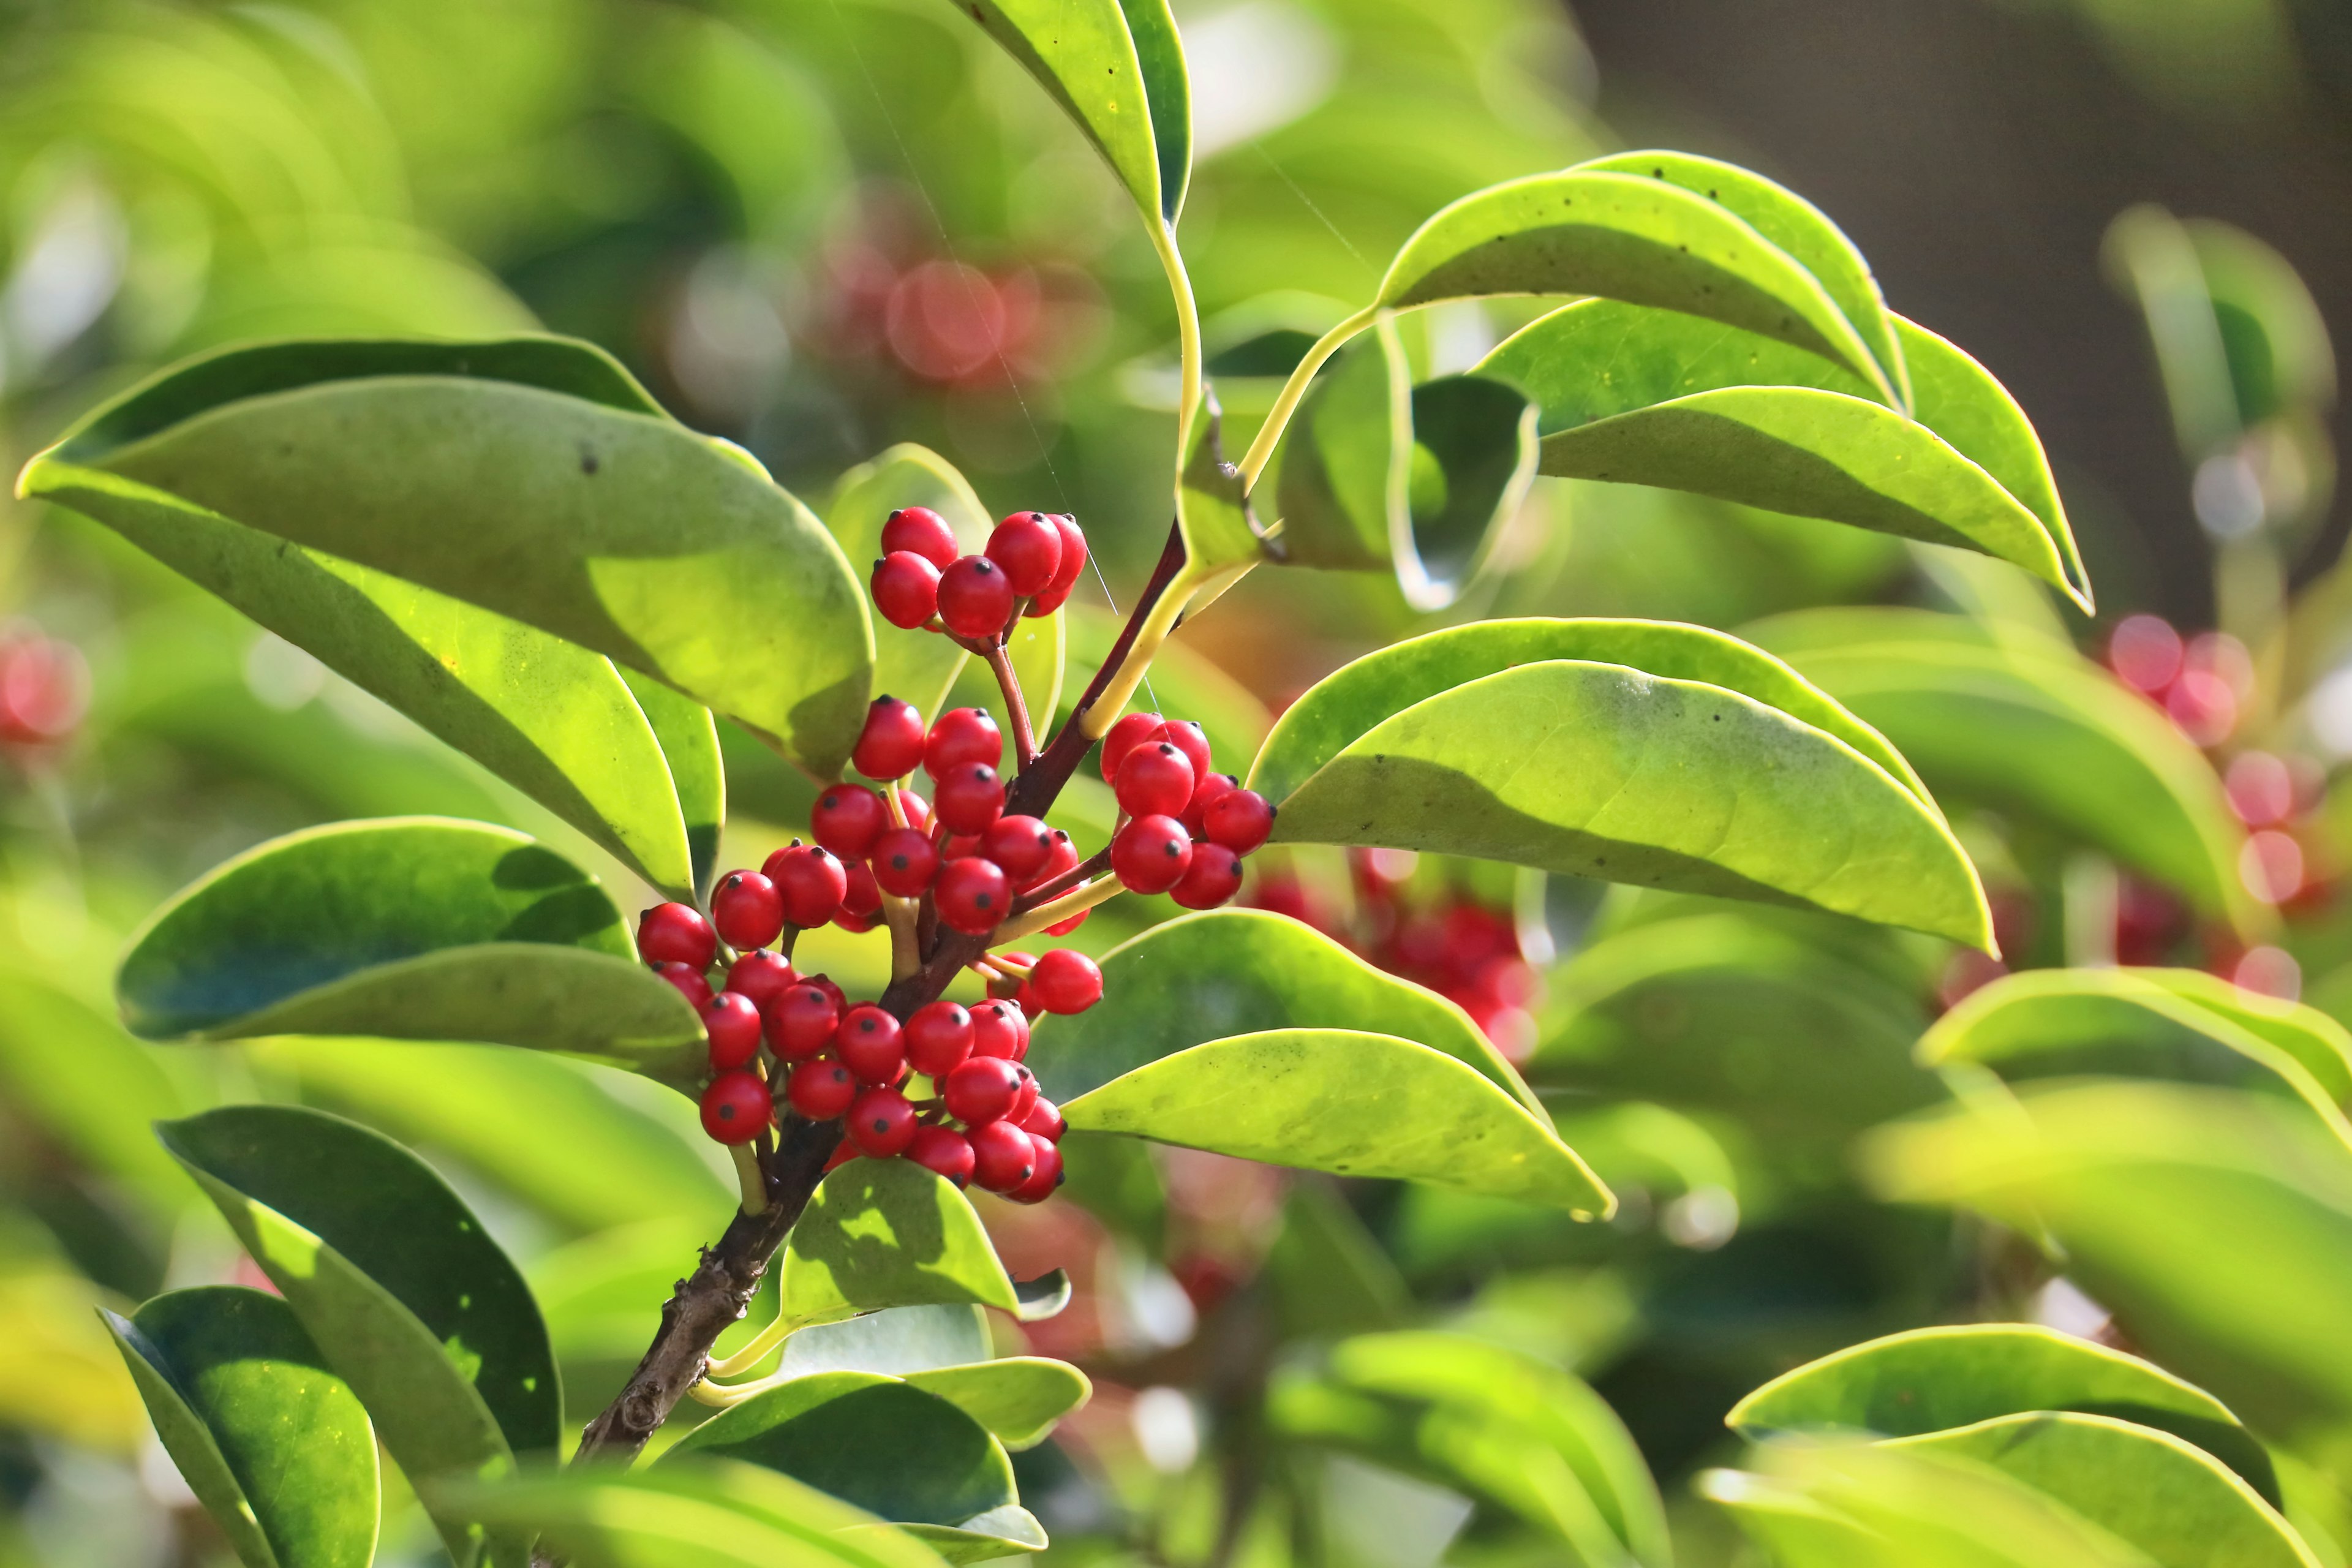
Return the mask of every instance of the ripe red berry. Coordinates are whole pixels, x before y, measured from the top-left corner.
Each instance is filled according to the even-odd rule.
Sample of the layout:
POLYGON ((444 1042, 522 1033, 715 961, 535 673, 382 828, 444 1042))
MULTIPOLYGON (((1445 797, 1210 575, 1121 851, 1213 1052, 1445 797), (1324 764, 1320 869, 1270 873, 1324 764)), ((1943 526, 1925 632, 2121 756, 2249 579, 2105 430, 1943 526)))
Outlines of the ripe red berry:
POLYGON ((1066 937, 1084 925, 1094 910, 1090 908, 1080 910, 1075 915, 1066 920, 1046 928, 1047 934, 1056 937, 1066 937))
POLYGON ((740 951, 763 948, 778 937, 785 921, 782 897, 771 880, 761 873, 738 869, 722 878, 711 896, 712 921, 719 937, 740 951))
POLYGON ((938 614, 950 631, 971 640, 992 641, 1002 633, 1011 616, 1016 595, 1004 571, 983 555, 964 556, 941 573, 937 592, 938 614))
POLYGON ((795 843, 771 855, 762 866, 762 872, 776 887, 782 898, 787 921, 795 927, 807 928, 823 925, 831 919, 846 890, 846 871, 840 858, 825 848, 795 843))
POLYGON ((1032 597, 1040 595, 1054 582, 1061 563, 1062 535, 1050 518, 1041 512, 1024 511, 1007 516, 992 533, 985 550, 986 556, 1002 569, 1016 597, 1032 597))
POLYGON ((793 1110, 812 1121, 824 1121, 840 1116, 852 1105, 858 1092, 858 1083, 846 1067, 837 1061, 819 1058, 803 1061, 793 1068, 787 1080, 786 1098, 793 1110))
POLYGON ((998 864, 1016 886, 1024 886, 1053 857, 1055 832, 1034 816, 998 816, 980 837, 980 852, 998 864))
POLYGON ((1188 869, 1192 855, 1192 843, 1180 822, 1170 816, 1157 815, 1136 817, 1116 834, 1111 846, 1111 867, 1121 883, 1130 890, 1146 894, 1162 892, 1173 887, 1188 869))
POLYGON ((982 935, 994 929, 1011 910, 1013 892, 1008 878, 993 861, 976 856, 948 862, 941 868, 934 886, 934 899, 940 920, 955 931, 971 935, 982 935))
POLYGON ((947 840, 941 851, 943 861, 967 858, 982 853, 981 837, 972 835, 952 835, 947 840))
POLYGON ((846 1011, 849 1004, 845 993, 827 974, 821 973, 805 978, 803 984, 814 986, 824 992, 833 1004, 837 1015, 846 1011))
POLYGON ((919 1129, 906 1151, 906 1157, 946 1179, 961 1189, 971 1179, 975 1162, 972 1148, 962 1133, 945 1127, 930 1126, 919 1129))
POLYGON ((886 695, 874 699, 852 755, 852 763, 860 773, 877 781, 904 777, 919 764, 927 734, 919 710, 906 701, 886 695))
POLYGON ((745 1069, 722 1071, 705 1090, 700 1102, 701 1123, 708 1135, 721 1143, 739 1144, 755 1138, 771 1124, 772 1112, 768 1086, 755 1074, 745 1069))
POLYGON ((901 788, 897 791, 898 806, 908 826, 919 830, 928 832, 931 826, 932 816, 930 805, 911 789, 901 788))
POLYGON ((1014 1100, 1005 1113, 1004 1119, 1018 1126, 1034 1108, 1040 1092, 1039 1083, 1033 1072, 1024 1066, 1015 1063, 1015 1068, 1018 1079, 1014 1100))
POLYGON ((1030 972, 1029 983, 1045 1010, 1058 1014, 1075 1014, 1087 1010, 1101 998, 1103 983, 1100 970, 1092 960, 1072 950, 1055 949, 1043 955, 1030 972))
POLYGON ((1061 537, 1062 553, 1059 565, 1052 581, 1025 613, 1032 616, 1050 615, 1065 603, 1075 587, 1087 561, 1087 548, 1084 534, 1073 518, 1056 514, 1051 519, 1061 537))
POLYGON ((846 885, 842 903, 834 915, 836 921, 856 930, 866 930, 881 909, 879 888, 869 868, 862 860, 845 863, 846 885))
POLYGON ((1201 725, 1193 721, 1168 721, 1150 739, 1171 742, 1185 754, 1193 765, 1196 779, 1204 780, 1211 774, 1212 755, 1210 744, 1201 725))
POLYGON ((852 1008, 843 1018, 836 1033, 836 1049, 840 1059, 862 1083, 872 1085, 895 1084, 902 1075, 905 1061, 899 1024, 894 1016, 877 1005, 866 1004, 852 1008))
POLYGON ((1118 769, 1129 753, 1158 730, 1164 721, 1159 714, 1148 712, 1133 712, 1126 715, 1114 723, 1102 738, 1100 760, 1102 775, 1106 783, 1115 783, 1118 769))
POLYGON ((762 1013, 799 980, 790 963, 773 951, 756 949, 743 953, 727 971, 726 989, 749 998, 762 1013))
POLYGON ((1013 1001, 994 998, 971 1010, 972 1032, 971 1055, 1016 1062, 1025 1056, 1030 1037, 1029 1025, 1020 1007, 1013 1001))
POLYGON ((1057 1143, 1067 1131, 1067 1123, 1057 1106, 1041 1094, 1020 1122, 1024 1130, 1049 1142, 1057 1143))
POLYGON ((940 570, 919 555, 899 551, 877 561, 868 584, 876 605, 887 621, 902 629, 921 628, 938 611, 941 584, 940 570))
POLYGON ((811 809, 812 834, 823 847, 845 860, 863 858, 880 834, 891 826, 887 806, 877 792, 860 785, 840 783, 823 791, 811 809))
POLYGON ((767 1011, 766 1022, 769 1043, 780 1059, 798 1060, 815 1056, 834 1041, 842 1011, 837 999, 815 984, 804 984, 789 988, 767 1011))
POLYGON ((1023 883, 1024 890, 1050 882, 1074 869, 1082 862, 1076 847, 1066 830, 1055 829, 1052 834, 1053 842, 1046 863, 1023 883))
POLYGON ((1244 856, 1265 843, 1275 821, 1276 808, 1255 791, 1237 788, 1218 796, 1202 812, 1203 822, 1210 840, 1244 856))
POLYGON ((845 1138, 835 1145, 822 1169, 821 1174, 827 1174, 856 1159, 863 1157, 863 1152, 852 1139, 845 1138))
POLYGON ((1034 1169, 1028 1180, 1003 1195, 1014 1202, 1028 1205, 1041 1204, 1061 1184, 1065 1175, 1064 1160, 1057 1147, 1048 1141, 1032 1136, 1034 1169))
POLYGON ((1191 800, 1179 817, 1197 843, 1206 837, 1204 815, 1207 806, 1238 786, 1238 781, 1231 774, 1210 773, 1202 775, 1191 800))
POLYGON ((1003 815, 1006 790, 994 767, 975 763, 955 768, 939 780, 934 790, 933 807, 937 821, 956 834, 975 835, 982 833, 1003 815))
POLYGON ((916 898, 929 889, 940 867, 940 855, 928 835, 917 828, 893 828, 880 836, 873 848, 869 864, 870 873, 882 890, 902 898, 916 898))
MULTIPOLYGON (((991 970, 984 972, 987 993, 991 999, 1006 1000, 1014 998, 1026 982, 1023 973, 1008 973, 991 970)), ((1008 949, 996 956, 1024 971, 1035 962, 1034 955, 1008 949)))
POLYGON ((922 557, 942 571, 957 558, 960 549, 951 527, 940 514, 931 509, 917 506, 894 510, 886 521, 880 535, 881 548, 887 552, 908 552, 922 557))
POLYGON ((1198 910, 1216 909, 1231 900, 1238 890, 1242 879, 1240 857, 1225 847, 1213 843, 1194 843, 1187 870, 1170 891, 1172 900, 1184 909, 1198 910))
POLYGON ((898 1089, 885 1087, 867 1088, 852 1104, 845 1121, 848 1138, 865 1153, 880 1159, 903 1153, 915 1138, 919 1127, 916 1110, 898 1089))
POLYGON ((1034 1142, 1028 1133, 1006 1121, 988 1121, 971 1129, 967 1134, 974 1155, 973 1182, 983 1189, 1001 1194, 1011 1193, 1031 1180, 1037 1164, 1034 1142))
POLYGON ((900 1034, 907 1062, 914 1070, 936 1079, 944 1077, 971 1055, 973 1047, 973 1017, 961 1005, 943 999, 925 1005, 909 1016, 900 1034))
POLYGON ((701 971, 683 963, 667 962, 654 964, 653 973, 674 986, 698 1012, 712 999, 713 992, 701 971))
POLYGON ((948 1073, 940 1088, 949 1114, 970 1126, 1000 1119, 1013 1106, 1021 1089, 1021 1069, 1011 1060, 999 1057, 973 1056, 948 1073))
POLYGON ((1132 750, 1119 766, 1114 787, 1120 809, 1135 817, 1160 816, 1174 817, 1182 812, 1192 796, 1198 780, 1192 762, 1180 748, 1167 742, 1147 742, 1132 750))
POLYGON ((709 924, 693 906, 670 901, 647 910, 641 915, 636 938, 639 955, 648 963, 682 963, 698 972, 709 967, 716 953, 716 939, 709 924))
POLYGON ((936 781, 960 766, 980 763, 993 768, 1002 764, 1004 742, 1000 729, 991 715, 978 709, 966 708, 949 710, 935 721, 928 737, 923 760, 924 771, 936 781))
POLYGON ((747 1067, 758 1053, 763 1023, 759 1010, 750 998, 731 991, 720 992, 700 1010, 709 1043, 710 1063, 714 1070, 722 1071, 747 1067))

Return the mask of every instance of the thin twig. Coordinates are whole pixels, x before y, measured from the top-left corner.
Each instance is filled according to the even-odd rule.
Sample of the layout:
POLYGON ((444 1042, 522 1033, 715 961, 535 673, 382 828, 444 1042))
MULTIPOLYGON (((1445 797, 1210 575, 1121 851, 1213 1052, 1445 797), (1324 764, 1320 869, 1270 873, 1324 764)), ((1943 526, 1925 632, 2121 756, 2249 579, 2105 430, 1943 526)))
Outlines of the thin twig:
POLYGON ((1016 673, 1012 667, 1005 648, 1002 644, 990 647, 983 656, 996 679, 1003 696, 1012 725, 1018 767, 1025 771, 1036 759, 1038 754, 1030 717, 1016 673))
POLYGON ((1017 916, 1054 900, 1110 867, 1110 848, 1107 847, 1068 870, 1024 892, 1015 901, 1012 914, 1017 916))

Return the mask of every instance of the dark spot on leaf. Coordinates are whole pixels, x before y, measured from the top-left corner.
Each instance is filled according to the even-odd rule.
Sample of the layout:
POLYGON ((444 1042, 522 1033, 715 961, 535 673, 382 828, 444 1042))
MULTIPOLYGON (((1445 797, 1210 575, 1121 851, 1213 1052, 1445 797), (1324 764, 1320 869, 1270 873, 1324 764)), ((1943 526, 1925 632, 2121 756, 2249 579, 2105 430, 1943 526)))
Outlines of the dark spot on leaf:
POLYGON ((593 476, 599 471, 600 462, 596 454, 589 448, 582 447, 580 458, 580 468, 583 473, 593 476))
POLYGON ((1663 168, 1654 168, 1654 177, 1661 179, 1664 178, 1663 168))

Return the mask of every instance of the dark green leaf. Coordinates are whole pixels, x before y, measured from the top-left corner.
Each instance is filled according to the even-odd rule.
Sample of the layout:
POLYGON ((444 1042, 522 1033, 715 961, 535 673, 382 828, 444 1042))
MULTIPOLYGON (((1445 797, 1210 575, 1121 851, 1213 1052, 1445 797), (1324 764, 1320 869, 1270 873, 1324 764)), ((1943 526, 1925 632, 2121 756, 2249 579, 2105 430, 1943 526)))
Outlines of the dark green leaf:
POLYGON ((855 1159, 837 1168, 820 1184, 786 1242, 782 1266, 781 1310, 797 1324, 821 1324, 881 1308, 916 1305, 976 1303, 1015 1312, 1019 1300, 976 1213, 953 1184, 908 1160, 855 1159))
POLYGON ((1188 553, 1184 572, 1164 597, 1180 605, 1205 587, 1222 591, 1222 584, 1261 558, 1265 550, 1240 472, 1224 458, 1222 444, 1222 416, 1213 395, 1205 402, 1203 416, 1194 422, 1192 448, 1181 471, 1176 495, 1178 524, 1188 553))
POLYGON ((1294 1338, 1333 1338, 1399 1328, 1412 1316, 1412 1303, 1409 1288, 1364 1222, 1328 1183, 1295 1183, 1284 1205, 1281 1227, 1266 1256, 1264 1277, 1272 1288, 1286 1335, 1294 1338))

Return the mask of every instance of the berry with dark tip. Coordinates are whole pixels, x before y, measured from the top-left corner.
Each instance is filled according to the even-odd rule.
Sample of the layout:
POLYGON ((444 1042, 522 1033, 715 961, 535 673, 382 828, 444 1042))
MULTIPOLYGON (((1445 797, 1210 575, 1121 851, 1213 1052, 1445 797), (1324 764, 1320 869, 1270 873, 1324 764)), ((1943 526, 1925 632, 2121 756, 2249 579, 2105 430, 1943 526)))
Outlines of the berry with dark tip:
POLYGON ((1006 573, 984 555, 971 555, 961 558, 940 574, 937 595, 938 616, 949 630, 970 640, 993 642, 1003 630, 1012 615, 1016 596, 1006 573))
POLYGON ((903 1074, 905 1062, 899 1022, 889 1012, 870 1003, 853 1007, 843 1018, 836 1032, 836 1053, 842 1062, 860 1082, 868 1085, 894 1085, 903 1074))
POLYGON ((1024 1057, 1031 1038, 1028 1022, 1018 1005, 1009 1000, 992 999, 971 1010, 972 1031, 971 1055, 1017 1062, 1024 1057))
MULTIPOLYGON (((852 921, 871 923, 872 919, 880 912, 880 889, 868 867, 861 860, 845 864, 846 886, 841 904, 835 916, 835 921, 845 924, 852 921)), ((864 924, 856 929, 866 929, 864 924)))
POLYGON ((941 921, 955 931, 970 935, 982 935, 993 930, 1010 910, 1013 895, 1010 880, 993 861, 976 856, 948 862, 941 868, 934 885, 934 901, 941 921))
POLYGON ((1101 972, 1092 960, 1072 950, 1056 949, 1045 953, 1032 969, 1029 983, 1045 1011, 1066 1015, 1083 1012, 1101 999, 1103 985, 1101 972))
POLYGON ((838 985, 831 980, 828 974, 821 973, 804 978, 803 984, 814 986, 824 992, 834 1005, 837 1015, 847 1010, 849 1004, 845 994, 838 985))
POLYGON ((1017 886, 1023 886, 1047 864, 1055 853, 1055 830, 1034 816, 1011 816, 997 817, 980 837, 979 852, 997 864, 1017 886))
POLYGON ((973 1016, 960 1004, 941 998, 915 1010, 902 1027, 901 1041, 908 1065, 916 1071, 935 1079, 944 1078, 973 1052, 973 1016))
POLYGON ((929 889, 940 865, 940 854, 926 833, 912 827, 887 830, 876 841, 868 865, 871 875, 883 891, 903 898, 916 898, 929 889))
POLYGON ((868 586, 877 607, 887 621, 903 630, 923 627, 938 611, 942 582, 940 569, 920 556, 906 551, 887 554, 875 563, 868 586))
POLYGON ((978 763, 995 768, 1002 764, 1004 742, 998 724, 988 713, 979 709, 961 708, 943 713, 933 724, 928 736, 923 759, 924 771, 936 781, 958 767, 978 763))
POLYGON ((735 870, 720 879, 711 897, 712 923, 719 936, 739 951, 763 949, 780 935, 785 921, 782 897, 771 879, 757 871, 735 870))
POLYGON ((971 1181, 974 1168, 974 1153, 970 1142, 962 1133, 945 1127, 932 1126, 920 1128, 910 1142, 905 1156, 961 1188, 971 1181))
POLYGON ((1121 884, 1130 890, 1147 894, 1164 892, 1180 881, 1192 861, 1192 843, 1181 823, 1171 816, 1156 815, 1137 817, 1118 832, 1111 845, 1111 865, 1121 884))
POLYGON ((825 848, 796 843, 772 854, 762 865, 762 874, 772 882, 782 897, 786 921, 794 927, 813 928, 828 922, 846 892, 846 870, 840 858, 825 848))
POLYGON ((1015 1098, 1004 1114, 1004 1119, 1018 1126, 1033 1108, 1039 1096, 1039 1084, 1034 1073, 1024 1065, 1016 1063, 1015 1069, 1018 1079, 1015 1098))
POLYGON ((901 778, 919 765, 927 733, 920 713, 912 704, 885 694, 872 700, 863 729, 852 752, 852 763, 862 775, 879 781, 901 778))
POLYGON ((1018 1127, 1000 1121, 986 1122, 969 1130, 967 1134, 974 1154, 973 1183, 985 1190, 1006 1194, 1023 1186, 1034 1174, 1037 1164, 1034 1140, 1018 1127))
POLYGON ((1045 1139, 1032 1137, 1034 1167, 1028 1180, 1004 1194, 1011 1201, 1025 1205, 1041 1204, 1058 1188, 1065 1177, 1064 1159, 1056 1146, 1045 1139))
POLYGON ((1066 831, 1055 828, 1052 833, 1053 843, 1047 861, 1024 883, 1024 890, 1054 880, 1076 868, 1082 862, 1074 844, 1066 831))
POLYGON ((920 1130, 916 1111, 901 1093, 891 1088, 877 1087, 865 1089, 853 1102, 844 1121, 847 1134, 856 1148, 871 1157, 886 1158, 903 1153, 920 1130))
POLYGON ((1067 1123, 1056 1105, 1040 1094, 1020 1123, 1025 1131, 1050 1142, 1057 1143, 1067 1131, 1067 1123))
POLYGON ((681 963, 698 972, 709 967, 716 953, 716 937, 700 912, 685 903, 667 902, 649 909, 641 915, 635 940, 640 955, 647 963, 681 963))
POLYGON ((682 963, 667 962, 654 964, 653 973, 674 986, 698 1012, 711 1000, 713 993, 702 971, 682 963))
POLYGON ((1178 816, 1191 800, 1198 780, 1192 763, 1181 750, 1168 742, 1147 742, 1131 750, 1119 766, 1114 787, 1120 809, 1134 817, 1178 816))
POLYGON ((786 1083, 786 1098, 793 1110, 809 1121, 823 1121, 840 1117, 855 1100, 860 1087, 845 1065, 830 1059, 817 1058, 801 1062, 791 1073, 786 1083))
POLYGON ((1206 837, 1204 814, 1207 807, 1223 795, 1238 787, 1238 780, 1232 774, 1208 773, 1202 775, 1190 801, 1179 817, 1196 844, 1206 837))
POLYGON ((931 509, 917 506, 900 509, 890 513, 881 531, 880 544, 886 552, 908 552, 919 555, 941 570, 952 563, 961 552, 952 529, 942 516, 931 509))
POLYGON ((993 766, 976 763, 959 766, 940 778, 934 789, 933 807, 936 820, 955 834, 981 835, 1001 816, 1005 800, 1006 789, 993 766))
POLYGON ((740 955, 728 970, 725 988, 748 998, 763 1013, 799 979, 791 963, 780 954, 765 949, 754 949, 740 955))
POLYGON ((1242 883, 1241 858, 1229 848, 1214 843, 1194 843, 1186 872, 1169 891, 1172 900, 1184 909, 1205 910, 1221 907, 1234 897, 1242 883))
POLYGON ((1062 534, 1046 514, 1025 510, 1005 517, 992 533, 984 551, 986 557, 1003 570, 1015 597, 1034 597, 1045 592, 1055 579, 1061 563, 1062 534))
POLYGON ((1211 773, 1212 755, 1211 747, 1202 725, 1192 721, 1168 721, 1149 738, 1174 744, 1192 763, 1196 778, 1205 780, 1211 773))
POLYGON ((1084 534, 1073 518, 1064 515, 1055 515, 1051 519, 1061 537, 1062 553, 1059 565, 1051 583, 1034 600, 1026 613, 1033 617, 1050 615, 1065 603, 1075 587, 1087 562, 1087 547, 1084 534))
POLYGON ((709 1136, 721 1143, 739 1144, 753 1140, 771 1124, 772 1112, 768 1087, 757 1075, 748 1070, 738 1069, 721 1072, 706 1089, 699 1103, 702 1126, 709 1136))
POLYGON ((807 983, 791 987, 766 1012, 768 1041, 778 1058, 788 1060, 802 1060, 814 1056, 833 1043, 843 1010, 836 998, 816 984, 807 983))
POLYGON ((1129 753, 1158 730, 1164 721, 1158 713, 1132 712, 1121 718, 1104 734, 1100 745, 1100 761, 1102 775, 1107 784, 1115 782, 1118 769, 1129 753))
POLYGON ((709 1044, 710 1064, 714 1070, 722 1071, 747 1067, 758 1054, 762 1030, 761 1013, 749 997, 731 991, 719 993, 700 1011, 709 1044))
POLYGON ((1013 1107, 1022 1089, 1022 1069, 1010 1059, 990 1056, 972 1056, 950 1071, 941 1083, 941 1093, 949 1114, 970 1126, 1000 1119, 1013 1107))
POLYGON ((1246 855, 1266 842, 1275 821, 1276 809, 1256 791, 1237 788, 1218 796, 1203 811, 1202 817, 1208 838, 1239 855, 1246 855))
POLYGON ((829 787, 819 795, 811 811, 812 834, 822 847, 847 861, 865 858, 877 838, 892 825, 887 805, 877 793, 858 784, 840 784, 829 787))

